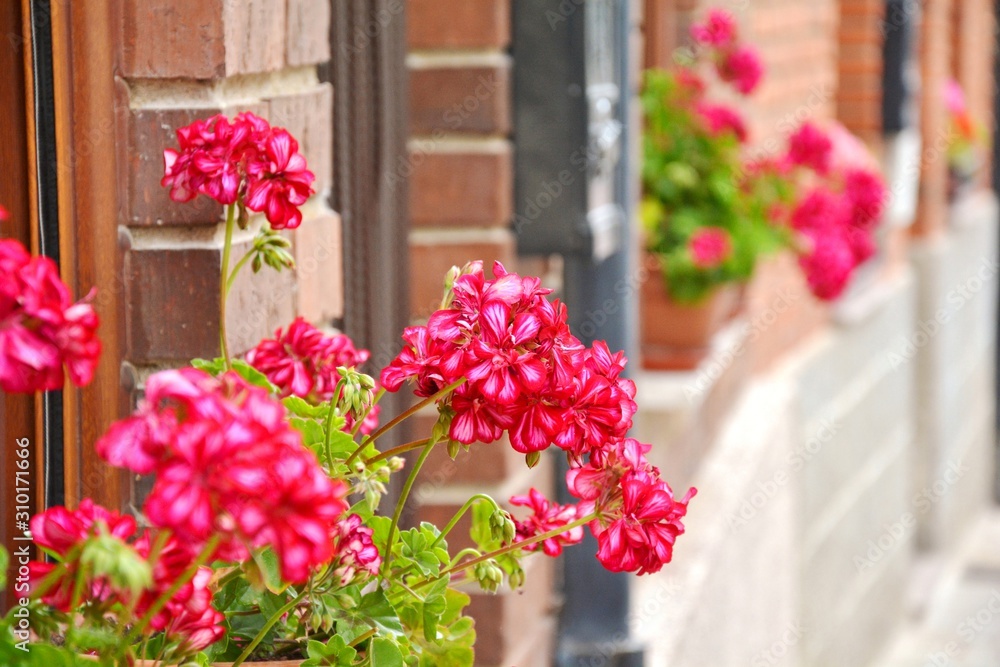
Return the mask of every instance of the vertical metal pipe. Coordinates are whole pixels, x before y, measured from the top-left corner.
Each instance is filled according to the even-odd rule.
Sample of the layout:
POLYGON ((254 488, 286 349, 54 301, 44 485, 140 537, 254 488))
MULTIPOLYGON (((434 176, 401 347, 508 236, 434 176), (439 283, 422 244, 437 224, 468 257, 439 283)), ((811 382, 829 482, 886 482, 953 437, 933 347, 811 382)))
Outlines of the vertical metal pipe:
MULTIPOLYGON (((579 255, 565 256, 564 292, 570 313, 570 327, 585 344, 604 339, 612 350, 624 350, 635 366, 637 303, 636 285, 628 277, 634 265, 632 227, 634 186, 632 182, 633 135, 638 129, 630 125, 630 98, 634 89, 631 77, 629 43, 631 24, 628 1, 617 1, 615 5, 616 33, 613 37, 618 53, 616 73, 621 92, 618 107, 618 120, 622 123, 621 152, 615 175, 616 204, 620 207, 624 223, 618 227, 617 251, 602 261, 579 255)), ((587 532, 583 543, 564 552, 564 586, 557 663, 558 667, 643 667, 644 651, 630 636, 627 622, 630 602, 629 589, 631 575, 606 571, 595 557, 597 541, 587 532)), ((563 484, 558 484, 561 502, 574 502, 563 484)), ((560 474, 565 472, 565 461, 561 459, 560 474)))
MULTIPOLYGON (((51 19, 50 0, 34 0, 30 5, 30 15, 35 135, 34 139, 36 162, 37 203, 39 226, 39 253, 60 264, 59 241, 58 183, 51 19)), ((64 483, 63 390, 45 391, 42 396, 43 446, 44 457, 43 464, 45 503, 47 507, 64 504, 65 500, 64 483)))

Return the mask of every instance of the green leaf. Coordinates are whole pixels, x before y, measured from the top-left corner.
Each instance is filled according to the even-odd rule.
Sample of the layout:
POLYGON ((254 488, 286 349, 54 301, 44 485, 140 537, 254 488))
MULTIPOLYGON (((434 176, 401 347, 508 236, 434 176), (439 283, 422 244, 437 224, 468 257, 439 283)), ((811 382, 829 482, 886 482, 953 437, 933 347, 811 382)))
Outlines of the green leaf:
POLYGON ((273 393, 278 389, 268 380, 266 376, 243 360, 234 358, 231 362, 233 370, 237 372, 240 376, 250 384, 268 390, 266 391, 273 393))
POLYGON ((343 637, 335 635, 325 645, 318 641, 310 640, 307 644, 307 659, 302 663, 303 667, 346 667, 352 665, 357 655, 356 649, 347 645, 343 637))
POLYGON ((425 639, 432 642, 438 641, 438 625, 442 616, 447 612, 447 602, 445 596, 441 594, 426 597, 422 607, 423 615, 423 631, 425 639))
POLYGON ((291 414, 302 417, 325 420, 330 409, 328 401, 319 405, 315 405, 298 396, 293 395, 282 399, 282 403, 291 414))
POLYGON ((191 365, 198 370, 202 370, 216 376, 221 374, 225 368, 225 363, 224 359, 220 358, 209 360, 199 358, 192 360, 191 365))
POLYGON ((253 561, 260 573, 260 583, 270 592, 276 594, 282 593, 289 585, 282 579, 279 559, 275 552, 269 547, 256 551, 253 555, 253 561))
POLYGON ((372 640, 369 650, 369 655, 372 667, 401 667, 404 665, 403 656, 397 644, 388 638, 381 637, 377 637, 372 640))

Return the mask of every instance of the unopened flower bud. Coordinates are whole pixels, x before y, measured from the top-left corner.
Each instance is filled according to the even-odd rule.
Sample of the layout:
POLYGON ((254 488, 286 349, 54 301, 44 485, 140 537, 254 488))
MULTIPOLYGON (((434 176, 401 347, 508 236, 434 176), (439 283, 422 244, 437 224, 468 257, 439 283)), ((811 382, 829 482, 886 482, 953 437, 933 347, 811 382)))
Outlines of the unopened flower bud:
POLYGON ((510 514, 506 511, 498 508, 490 517, 489 521, 492 539, 501 541, 501 543, 506 544, 513 542, 516 532, 516 526, 510 514))
POLYGON ((509 585, 512 590, 515 590, 523 585, 525 580, 525 575, 523 570, 519 564, 508 574, 508 579, 509 585))
POLYGON ((401 470, 405 467, 405 461, 402 457, 394 456, 388 459, 387 461, 389 469, 393 472, 397 472, 401 470))
POLYGON ((503 582, 503 571, 500 567, 495 559, 491 559, 474 566, 474 575, 483 590, 491 592, 496 592, 503 582))
POLYGON ((148 562, 144 559, 131 547, 112 535, 102 534, 88 540, 83 548, 80 558, 81 565, 96 578, 106 578, 117 588, 130 591, 134 595, 138 595, 145 589, 152 585, 152 570, 148 562))

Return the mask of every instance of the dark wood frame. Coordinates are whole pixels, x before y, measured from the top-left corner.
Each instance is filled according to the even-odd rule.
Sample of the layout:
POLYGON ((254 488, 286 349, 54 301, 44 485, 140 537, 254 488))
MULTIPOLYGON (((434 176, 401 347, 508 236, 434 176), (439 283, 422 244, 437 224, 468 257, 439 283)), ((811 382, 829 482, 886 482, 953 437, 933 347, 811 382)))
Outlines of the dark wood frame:
MULTIPOLYGON (((117 2, 113 0, 88 0, 85 4, 54 0, 50 4, 47 24, 52 33, 53 76, 57 158, 60 267, 63 280, 82 298, 92 286, 98 289, 95 305, 101 318, 102 357, 93 382, 81 391, 67 384, 63 405, 64 443, 63 451, 64 495, 67 505, 74 506, 83 496, 112 507, 122 507, 126 500, 127 479, 98 460, 92 446, 102 432, 128 409, 127 397, 121 386, 122 328, 121 252, 118 241, 118 195, 116 164, 116 98, 117 2)), ((30 0, 0 3, 0 34, 10 35, 10 48, 0 48, 0 72, 4 72, 4 95, 0 97, 0 160, 5 176, 0 181, 0 201, 10 213, 10 219, 2 224, 2 236, 16 238, 36 252, 39 226, 34 131, 33 83, 29 18, 30 0)), ((0 481, 3 496, 0 500, 0 539, 10 547, 16 531, 12 490, 16 438, 30 437, 35 449, 30 460, 34 512, 44 506, 42 437, 38 397, 0 394, 0 481)))

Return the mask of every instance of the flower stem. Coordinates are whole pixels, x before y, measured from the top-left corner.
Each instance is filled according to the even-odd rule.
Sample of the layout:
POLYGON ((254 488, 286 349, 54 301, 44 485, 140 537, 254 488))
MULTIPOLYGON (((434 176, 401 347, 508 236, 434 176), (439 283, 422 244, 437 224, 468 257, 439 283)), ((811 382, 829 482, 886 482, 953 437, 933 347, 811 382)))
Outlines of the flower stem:
POLYGON ((226 290, 227 294, 231 289, 236 277, 245 264, 252 258, 255 252, 252 248, 240 259, 228 276, 226 283, 226 290))
POLYGON ((225 236, 223 250, 220 283, 220 350, 225 362, 226 370, 233 370, 228 348, 226 330, 226 305, 229 289, 229 265, 232 246, 232 239, 234 231, 236 204, 227 205, 225 236))
POLYGON ((469 498, 465 503, 452 518, 429 548, 433 548, 444 539, 449 532, 453 529, 458 522, 471 507, 476 502, 481 500, 490 503, 496 510, 498 507, 496 501, 488 495, 479 493, 469 498))
POLYGON ((221 540, 221 535, 213 534, 208 540, 194 561, 150 607, 146 613, 132 629, 127 638, 126 646, 132 644, 138 635, 142 634, 152 620, 184 585, 193 579, 197 572, 212 556, 221 540))
POLYGON ((565 525, 540 534, 519 542, 515 542, 488 553, 456 565, 450 566, 438 575, 411 585, 415 590, 443 577, 451 575, 510 552, 527 547, 559 535, 579 526, 585 525, 598 518, 599 514, 595 512, 565 525))
POLYGON ((356 459, 368 444, 374 443, 378 438, 401 422, 420 411, 424 407, 436 401, 463 384, 468 380, 464 377, 459 380, 443 388, 431 396, 426 398, 405 411, 366 438, 351 455, 346 462, 348 465, 356 459))
POLYGON ((428 441, 411 470, 401 491, 390 526, 383 557, 381 576, 383 580, 389 572, 392 558, 392 550, 399 521, 405 504, 419 472, 434 446, 434 442, 428 441))
POLYGON ((260 643, 273 626, 280 620, 280 618, 290 611, 302 601, 308 593, 308 590, 304 590, 285 605, 276 611, 268 620, 250 643, 233 663, 231 667, 237 667, 243 663, 260 643))
POLYGON ((349 646, 354 647, 375 635, 377 630, 373 628, 360 635, 351 642, 350 642, 349 646))
POLYGON ((380 387, 368 408, 362 416, 357 419, 351 431, 352 437, 356 436, 371 411, 378 403, 384 395, 386 391, 384 387, 380 387))
POLYGON ((365 460, 365 465, 369 465, 376 462, 384 460, 393 456, 425 446, 429 444, 430 438, 425 438, 420 440, 414 441, 397 446, 378 454, 370 459, 365 460))
POLYGON ((342 378, 335 387, 333 394, 330 399, 330 407, 325 424, 324 443, 324 448, 331 471, 333 470, 333 459, 331 447, 332 443, 332 422, 336 412, 342 389, 346 381, 342 378))

